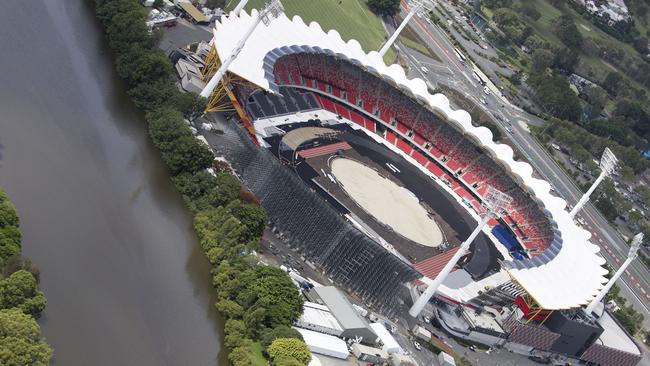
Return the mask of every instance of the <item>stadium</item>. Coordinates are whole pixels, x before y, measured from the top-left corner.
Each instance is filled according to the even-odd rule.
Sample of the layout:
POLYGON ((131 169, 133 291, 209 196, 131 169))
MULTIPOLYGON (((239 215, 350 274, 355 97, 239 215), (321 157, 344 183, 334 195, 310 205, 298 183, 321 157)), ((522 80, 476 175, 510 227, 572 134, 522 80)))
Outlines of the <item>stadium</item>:
MULTIPOLYGON (((595 339, 603 335, 603 327, 578 314, 580 308, 590 302, 606 282, 605 260, 598 255, 599 247, 589 242, 590 234, 576 225, 565 210, 566 202, 550 193, 550 184, 533 176, 532 166, 514 159, 512 148, 495 142, 488 128, 474 126, 467 111, 453 109, 444 94, 431 94, 421 79, 408 79, 401 65, 386 65, 378 52, 366 53, 356 40, 344 41, 335 30, 323 31, 317 23, 305 24, 300 17, 281 16, 254 31, 228 68, 223 81, 210 96, 209 106, 213 112, 235 111, 240 123, 225 123, 219 126, 219 133, 207 136, 267 210, 274 232, 342 287, 362 299, 365 304, 389 315, 398 311, 397 299, 407 290, 414 299, 433 280, 484 215, 483 202, 489 186, 512 197, 499 217, 492 219, 436 293, 435 301, 470 309, 515 309, 500 329, 505 335, 532 349, 553 352, 605 364, 610 357, 628 357, 630 350, 605 353, 595 339), (571 327, 584 336, 583 341, 558 342, 571 327)), ((208 81, 258 17, 256 10, 222 18, 215 26, 212 43, 200 45, 196 52, 203 65, 201 78, 208 81)))

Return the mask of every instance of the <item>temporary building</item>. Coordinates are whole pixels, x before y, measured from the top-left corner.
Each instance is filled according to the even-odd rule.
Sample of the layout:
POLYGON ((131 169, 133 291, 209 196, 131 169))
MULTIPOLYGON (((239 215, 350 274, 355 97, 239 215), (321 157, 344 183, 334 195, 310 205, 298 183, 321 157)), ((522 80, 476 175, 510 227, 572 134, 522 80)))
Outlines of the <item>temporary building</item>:
POLYGON ((341 359, 345 359, 350 355, 346 344, 342 339, 332 336, 300 328, 294 327, 299 332, 300 332, 306 344, 311 352, 341 359))
POLYGON ((370 326, 372 330, 376 333, 380 341, 383 345, 381 349, 390 354, 399 353, 402 353, 402 348, 395 339, 388 331, 383 324, 379 323, 371 323, 370 326))

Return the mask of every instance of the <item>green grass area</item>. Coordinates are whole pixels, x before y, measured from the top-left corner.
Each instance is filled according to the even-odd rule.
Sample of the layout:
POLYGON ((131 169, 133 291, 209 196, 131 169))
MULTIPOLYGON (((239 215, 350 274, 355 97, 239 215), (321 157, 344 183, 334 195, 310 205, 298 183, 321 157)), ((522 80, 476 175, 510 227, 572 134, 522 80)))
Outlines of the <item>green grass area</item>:
POLYGON ((425 55, 429 55, 430 53, 428 49, 417 41, 412 39, 411 38, 400 35, 399 41, 407 47, 417 51, 425 55))
MULTIPOLYGON (((379 19, 367 6, 365 0, 282 0, 287 15, 291 17, 298 15, 308 24, 313 21, 317 21, 325 32, 335 28, 344 40, 356 39, 361 44, 363 49, 367 52, 378 50, 385 40, 385 31, 379 19)), ((253 8, 260 9, 266 0, 250 0, 245 9, 249 11, 253 8)), ((230 10, 236 6, 239 0, 230 0, 225 9, 230 10)))
POLYGON ((253 351, 254 361, 254 366, 268 366, 268 360, 264 358, 262 351, 263 351, 262 346, 259 342, 255 342, 251 347, 252 353, 253 351))

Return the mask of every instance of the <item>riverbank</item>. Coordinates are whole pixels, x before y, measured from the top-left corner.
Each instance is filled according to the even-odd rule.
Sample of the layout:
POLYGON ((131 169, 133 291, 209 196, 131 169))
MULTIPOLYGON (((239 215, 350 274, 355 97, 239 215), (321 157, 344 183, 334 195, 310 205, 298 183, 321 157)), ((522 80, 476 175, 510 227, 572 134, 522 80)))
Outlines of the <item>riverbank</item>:
POLYGON ((115 55, 117 72, 126 84, 132 102, 145 113, 150 136, 169 169, 174 184, 195 216, 194 227, 203 250, 212 265, 212 283, 216 290, 216 307, 227 319, 225 326, 225 345, 231 350, 228 357, 233 365, 266 364, 265 356, 278 365, 307 364, 311 356, 299 334, 290 328, 302 312, 303 299, 287 274, 278 268, 257 265, 249 254, 256 250, 266 222, 266 215, 256 198, 246 191, 226 165, 214 164, 214 156, 207 146, 194 137, 185 119, 192 120, 202 114, 206 101, 195 94, 180 92, 176 87, 172 65, 163 53, 156 49, 156 41, 148 34, 145 24, 146 11, 136 0, 96 0, 96 15, 104 27, 109 45, 115 55))
POLYGON ((227 364, 223 330, 224 320, 213 305, 216 300, 210 277, 210 265, 199 246, 193 227, 193 217, 169 178, 169 172, 148 135, 143 114, 129 100, 124 83, 118 76, 102 28, 95 18, 93 2, 84 0, 54 1, 40 0, 25 2, 13 0, 4 3, 0 16, 0 45, 8 56, 0 58, 0 167, 0 182, 20 213, 23 251, 41 270, 40 288, 47 294, 47 307, 38 321, 44 337, 55 350, 51 366, 112 366, 116 365, 165 366, 185 365, 210 366, 227 364))
POLYGON ((53 349, 42 339, 40 327, 36 321, 40 316, 45 307, 47 302, 43 293, 38 287, 40 272, 30 259, 20 255, 22 247, 18 213, 4 190, 0 187, 0 330, 0 365, 29 366, 48 365, 53 355, 53 349))

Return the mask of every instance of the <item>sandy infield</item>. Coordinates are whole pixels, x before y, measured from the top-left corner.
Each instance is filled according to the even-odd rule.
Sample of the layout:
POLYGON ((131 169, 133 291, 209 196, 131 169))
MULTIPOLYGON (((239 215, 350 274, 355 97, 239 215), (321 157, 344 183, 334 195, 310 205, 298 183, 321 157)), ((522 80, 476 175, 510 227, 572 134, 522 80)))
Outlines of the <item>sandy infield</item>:
POLYGON ((442 243, 443 237, 440 229, 434 220, 430 219, 425 209, 419 203, 416 197, 407 190, 399 186, 390 180, 382 177, 374 170, 359 162, 343 158, 337 158, 331 162, 332 173, 349 196, 361 207, 380 222, 388 226, 401 235, 417 243, 431 247, 437 247, 442 243))

